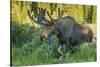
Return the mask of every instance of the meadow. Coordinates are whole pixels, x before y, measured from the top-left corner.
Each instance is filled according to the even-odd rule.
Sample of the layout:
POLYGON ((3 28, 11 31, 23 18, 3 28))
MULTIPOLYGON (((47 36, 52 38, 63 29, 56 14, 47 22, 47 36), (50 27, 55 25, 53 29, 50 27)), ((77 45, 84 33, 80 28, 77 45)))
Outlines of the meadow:
POLYGON ((16 24, 12 24, 13 33, 14 31, 15 33, 13 34, 14 40, 12 37, 13 41, 14 42, 10 42, 12 43, 11 46, 12 47, 11 50, 12 51, 11 55, 12 61, 12 65, 36 65, 40 64, 38 65, 47 64, 54 64, 69 63, 84 62, 92 62, 96 61, 96 40, 94 40, 90 43, 83 43, 79 45, 81 46, 76 46, 77 48, 74 53, 69 55, 69 56, 64 57, 58 54, 56 48, 58 41, 55 35, 54 37, 53 35, 52 40, 52 44, 50 45, 48 44, 48 40, 43 43, 40 42, 40 35, 43 27, 39 28, 41 29, 36 29, 32 26, 26 25, 17 24, 16 22, 16 24), (20 32, 20 34, 17 33, 20 32), (18 29, 15 28, 17 27, 18 29))

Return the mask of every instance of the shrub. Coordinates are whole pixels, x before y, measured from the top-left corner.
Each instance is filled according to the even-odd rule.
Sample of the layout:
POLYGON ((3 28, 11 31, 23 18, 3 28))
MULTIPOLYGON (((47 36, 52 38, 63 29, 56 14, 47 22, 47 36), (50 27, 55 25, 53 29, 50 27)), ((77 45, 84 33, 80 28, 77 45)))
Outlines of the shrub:
POLYGON ((11 43, 26 43, 32 41, 32 34, 34 31, 34 27, 33 27, 28 24, 20 24, 16 22, 11 22, 11 26, 10 31, 11 29, 11 35, 10 33, 11 37, 10 40, 11 38, 11 43))

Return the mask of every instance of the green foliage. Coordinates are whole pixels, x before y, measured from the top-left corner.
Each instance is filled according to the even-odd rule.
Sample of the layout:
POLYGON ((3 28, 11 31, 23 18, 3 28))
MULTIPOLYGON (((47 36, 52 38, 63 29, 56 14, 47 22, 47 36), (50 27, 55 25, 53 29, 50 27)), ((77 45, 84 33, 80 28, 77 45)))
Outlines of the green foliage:
MULTIPOLYGON (((10 12, 11 18, 11 43, 12 49, 11 47, 12 53, 11 52, 12 61, 12 65, 29 65, 46 64, 50 64, 67 63, 81 62, 96 61, 96 41, 94 41, 90 43, 84 43, 79 45, 81 46, 76 46, 75 52, 74 53, 69 55, 69 56, 64 57, 59 54, 57 50, 58 46, 58 40, 55 35, 51 38, 52 40, 51 45, 48 44, 48 41, 46 41, 42 43, 40 41, 40 35, 43 29, 42 28, 44 27, 40 27, 39 29, 34 28, 34 25, 31 25, 31 21, 27 14, 27 10, 30 10, 32 2, 16 1, 11 1, 11 14, 10 12), (30 24, 27 24, 28 23, 30 24)), ((53 4, 58 7, 53 10, 52 10, 54 8, 50 8, 50 4, 48 3, 37 3, 37 7, 47 8, 47 10, 53 14, 52 17, 55 18, 57 18, 58 14, 57 8, 61 8, 64 12, 65 17, 67 15, 72 16, 78 21, 86 21, 86 19, 88 12, 88 7, 90 6, 86 5, 87 6, 82 5, 60 4, 53 4), (53 13, 51 12, 53 11, 53 13)), ((96 22, 96 6, 93 6, 92 22, 96 22)), ((46 16, 48 19, 47 15, 46 13, 46 16)))
POLYGON ((24 43, 32 41, 32 34, 34 31, 34 27, 33 27, 28 24, 23 24, 17 23, 12 21, 11 24, 11 39, 12 43, 24 43))
MULTIPOLYGON (((64 63, 68 63, 81 62, 96 61, 96 42, 94 41, 90 43, 84 43, 79 46, 76 47, 78 48, 76 48, 74 53, 69 55, 69 56, 64 57, 62 56, 58 53, 57 54, 58 43, 57 45, 58 41, 56 37, 57 36, 54 36, 50 39, 52 39, 52 42, 50 46, 48 43, 48 41, 46 41, 42 43, 40 41, 40 34, 42 30, 43 29, 34 29, 34 32, 32 32, 32 41, 28 42, 24 43, 26 42, 23 43, 23 41, 21 41, 11 44, 14 45, 12 48, 12 65, 33 65, 42 64, 40 65, 45 64, 53 64, 64 63), (16 44, 18 46, 15 46, 16 44), (21 44, 22 46, 19 45, 21 44)), ((19 25, 16 29, 18 28, 19 29, 15 31, 17 31, 21 30, 20 29, 20 23, 19 25)), ((26 30, 27 26, 25 25, 26 26, 25 28, 24 25, 21 27, 22 29, 24 26, 25 30, 26 30)), ((19 39, 21 38, 16 36, 18 36, 20 35, 16 35, 15 37, 16 37, 19 39)), ((22 33, 24 34, 20 36, 22 36, 26 33, 22 33)), ((13 25, 15 28, 16 26, 15 24, 15 26, 13 25)), ((24 31, 23 29, 20 31, 24 31)))

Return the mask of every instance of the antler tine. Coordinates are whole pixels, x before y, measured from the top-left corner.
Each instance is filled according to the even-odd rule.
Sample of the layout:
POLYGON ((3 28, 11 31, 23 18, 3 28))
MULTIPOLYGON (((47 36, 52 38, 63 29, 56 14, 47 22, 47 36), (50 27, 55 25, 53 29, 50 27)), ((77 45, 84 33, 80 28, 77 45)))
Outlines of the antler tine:
MULTIPOLYGON (((44 13, 46 13, 46 8, 42 11, 44 11, 44 13)), ((44 14, 44 15, 45 15, 46 14, 44 14)))
MULTIPOLYGON (((34 21, 35 22, 31 22, 34 23, 44 25, 49 26, 49 24, 47 23, 41 23, 35 20, 31 15, 29 11, 30 10, 27 11, 30 18, 30 19, 34 21)), ((47 20, 46 19, 46 21, 47 21, 47 20)), ((48 20, 48 22, 49 22, 49 21, 48 20)))
POLYGON ((60 8, 58 8, 58 19, 60 16, 60 8))
POLYGON ((60 18, 64 15, 64 11, 63 10, 61 11, 59 7, 58 9, 58 18, 60 18))
POLYGON ((42 10, 43 9, 39 7, 39 14, 42 10))
POLYGON ((47 10, 39 7, 38 10, 39 8, 39 12, 47 10))
POLYGON ((49 15, 50 20, 53 20, 48 11, 47 12, 48 17, 49 15))
POLYGON ((62 10, 60 14, 60 18, 64 15, 64 11, 62 10))
POLYGON ((31 19, 32 20, 36 23, 38 24, 36 20, 32 17, 29 11, 29 9, 27 12, 28 14, 31 19))

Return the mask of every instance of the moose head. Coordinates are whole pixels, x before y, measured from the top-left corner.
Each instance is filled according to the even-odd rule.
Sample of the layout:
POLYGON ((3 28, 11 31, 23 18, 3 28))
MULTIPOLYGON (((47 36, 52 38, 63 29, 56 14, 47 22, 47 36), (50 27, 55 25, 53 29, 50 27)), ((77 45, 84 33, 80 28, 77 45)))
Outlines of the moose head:
MULTIPOLYGON (((58 18, 57 19, 53 19, 49 13, 45 8, 38 8, 39 11, 38 12, 36 15, 36 18, 33 16, 31 16, 31 14, 28 9, 28 14, 32 21, 33 19, 34 23, 43 25, 45 27, 43 31, 40 36, 41 42, 42 42, 47 39, 49 40, 49 45, 50 43, 50 37, 52 32, 54 32, 53 30, 54 28, 55 23, 56 24, 58 19, 62 17, 64 13, 64 11, 61 11, 59 7, 58 10, 58 18), (45 14, 46 16, 46 12, 48 16, 49 16, 50 20, 46 18, 45 14), (37 21, 36 19, 37 18, 37 21)), ((55 30, 56 34, 57 32, 55 30)))

